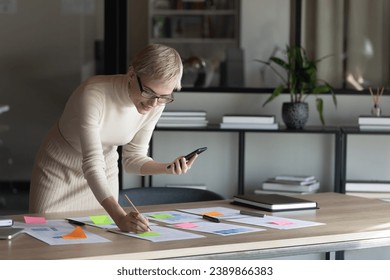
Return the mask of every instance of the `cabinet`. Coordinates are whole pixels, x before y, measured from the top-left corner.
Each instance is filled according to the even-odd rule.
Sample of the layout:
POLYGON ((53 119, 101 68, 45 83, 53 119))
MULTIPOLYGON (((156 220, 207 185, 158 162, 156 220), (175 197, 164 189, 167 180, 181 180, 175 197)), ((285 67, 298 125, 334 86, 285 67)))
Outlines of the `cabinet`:
MULTIPOLYGON (((178 50, 182 58, 186 69, 186 61, 202 61, 208 73, 208 78, 201 86, 221 86, 220 70, 220 66, 226 59, 226 52, 229 50, 237 50, 239 47, 240 0, 212 0, 196 1, 174 0, 149 0, 148 15, 148 43, 162 43, 173 47, 178 50)), ((183 80, 183 86, 188 86, 193 87, 195 81, 189 76, 184 75, 183 80)), ((188 65, 199 69, 199 65, 188 65)))
MULTIPOLYGON (((245 193, 245 171, 246 155, 248 155, 248 150, 246 152, 247 136, 255 134, 269 134, 273 133, 278 134, 302 135, 303 134, 307 136, 319 134, 333 135, 334 139, 334 153, 332 157, 334 161, 333 170, 334 170, 333 191, 345 194, 347 182, 369 183, 374 184, 376 183, 390 185, 390 176, 386 169, 390 161, 388 158, 390 143, 386 146, 380 145, 376 145, 374 140, 379 139, 378 136, 390 136, 390 132, 385 130, 379 131, 363 131, 356 127, 333 127, 309 126, 302 130, 294 130, 282 128, 278 130, 231 129, 220 129, 217 123, 204 128, 156 128, 156 131, 163 131, 172 133, 193 132, 234 133, 237 138, 237 147, 230 150, 237 152, 237 165, 238 169, 233 172, 237 172, 237 194, 241 194, 245 193), (357 164, 359 168, 358 174, 362 177, 368 177, 365 173, 360 170, 364 163, 367 168, 373 169, 378 172, 373 174, 377 179, 373 180, 369 178, 365 179, 347 178, 347 169, 348 149, 353 149, 354 155, 358 158, 358 162, 349 162, 349 164, 357 164), (358 147, 359 151, 356 153, 350 138, 351 136, 366 137, 368 139, 363 141, 359 144, 364 146, 364 150, 358 147), (373 152, 376 156, 375 150, 381 152, 382 158, 378 159, 372 155, 373 160, 366 156, 364 156, 364 152, 369 153, 373 152)), ((145 181, 143 185, 153 186, 151 176, 149 182, 145 181)), ((151 156, 153 153, 153 139, 150 146, 151 156)))
MULTIPOLYGON (((342 160, 341 165, 341 172, 340 193, 347 193, 346 187, 347 183, 352 183, 362 184, 361 188, 367 187, 368 188, 373 187, 377 184, 385 184, 384 191, 390 185, 389 174, 387 166, 389 166, 388 153, 389 149, 388 141, 377 142, 379 136, 390 137, 390 132, 386 130, 361 130, 356 126, 352 127, 341 127, 342 145, 341 149, 342 153, 340 159, 342 160), (348 161, 350 166, 355 165, 364 170, 369 168, 372 171, 370 175, 360 172, 361 173, 356 172, 353 176, 347 174, 348 166, 348 161), (358 152, 356 154, 356 146, 354 150, 353 140, 358 137, 368 139, 357 146, 358 152), (359 156, 354 160, 348 156, 348 149, 359 156), (364 143, 364 149, 360 148, 364 143), (359 178, 354 177, 358 174, 359 178), (367 177, 371 175, 371 179, 367 177), (347 161, 348 157, 351 160, 347 161)), ((371 194, 375 193, 380 194, 379 192, 373 191, 371 194)), ((361 193, 365 192, 363 189, 361 193)), ((388 192, 387 190, 383 192, 388 192)))
MULTIPOLYGON (((233 170, 237 173, 238 180, 236 186, 237 186, 236 193, 239 194, 243 194, 246 192, 245 187, 245 169, 246 155, 250 154, 250 151, 246 151, 246 136, 249 134, 261 134, 268 133, 266 134, 274 133, 278 134, 301 135, 303 134, 308 136, 313 135, 323 135, 325 134, 333 136, 334 140, 334 173, 333 190, 336 192, 340 192, 340 178, 342 170, 340 163, 343 162, 340 158, 342 149, 341 130, 337 127, 330 127, 314 126, 299 130, 294 130, 282 128, 278 130, 267 130, 245 129, 220 129, 218 123, 204 128, 156 128, 156 131, 163 131, 173 133, 193 132, 200 133, 234 133, 237 138, 237 148, 230 148, 230 152, 237 152, 237 170, 233 170)), ((152 157, 155 152, 153 142, 157 141, 154 136, 150 144, 150 154, 152 157)), ((153 186, 152 177, 150 175, 148 182, 144 182, 144 186, 148 185, 149 187, 153 186)))

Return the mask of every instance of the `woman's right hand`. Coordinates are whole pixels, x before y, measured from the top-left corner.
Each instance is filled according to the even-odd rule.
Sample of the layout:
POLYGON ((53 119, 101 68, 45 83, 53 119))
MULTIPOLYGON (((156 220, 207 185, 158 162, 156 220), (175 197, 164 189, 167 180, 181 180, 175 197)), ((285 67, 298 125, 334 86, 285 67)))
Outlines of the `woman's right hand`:
POLYGON ((125 216, 123 216, 117 224, 120 230, 126 232, 130 232, 139 233, 146 232, 150 231, 148 218, 146 218, 141 214, 137 212, 132 211, 125 216))

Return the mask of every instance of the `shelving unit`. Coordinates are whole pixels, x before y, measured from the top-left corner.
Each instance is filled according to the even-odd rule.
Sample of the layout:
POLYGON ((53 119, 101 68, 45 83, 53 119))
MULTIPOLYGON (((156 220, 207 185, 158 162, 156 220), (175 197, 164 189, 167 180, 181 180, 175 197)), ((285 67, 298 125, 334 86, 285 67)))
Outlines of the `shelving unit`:
MULTIPOLYGON (((173 133, 176 132, 188 131, 193 132, 225 132, 236 133, 238 138, 238 166, 237 175, 238 179, 237 186, 237 194, 243 194, 245 191, 245 153, 246 135, 249 133, 267 133, 302 134, 330 134, 334 135, 335 146, 334 155, 334 186, 333 191, 340 193, 346 193, 346 183, 349 181, 366 183, 364 182, 390 183, 389 179, 367 180, 359 180, 347 178, 347 163, 348 137, 352 135, 383 136, 390 136, 390 131, 370 130, 371 131, 361 130, 356 126, 325 127, 319 126, 309 126, 302 130, 296 130, 286 129, 282 127, 277 130, 234 129, 220 129, 218 124, 213 124, 203 128, 157 128, 156 131, 169 131, 173 133)), ((145 182, 143 186, 152 186, 152 177, 150 177, 149 182, 145 182)), ((376 148, 379 149, 382 147, 372 146, 366 146, 367 150, 376 148)), ((153 138, 150 147, 151 154, 153 154, 153 138)))
POLYGON ((200 43, 204 44, 217 43, 232 43, 238 46, 239 8, 239 0, 229 0, 190 2, 179 0, 171 1, 149 0, 149 20, 148 37, 150 42, 165 43, 200 43))
MULTIPOLYGON (((342 155, 342 140, 340 127, 327 127, 317 126, 307 127, 302 130, 294 130, 283 128, 283 127, 277 130, 267 130, 245 129, 223 129, 219 128, 219 124, 212 124, 203 128, 161 128, 156 128, 156 131, 160 131, 181 132, 185 131, 196 132, 225 132, 236 133, 238 138, 238 171, 237 194, 245 194, 245 138, 247 133, 276 133, 299 134, 330 134, 334 135, 335 147, 334 178, 334 192, 341 192, 340 180, 341 178, 342 167, 340 164, 344 161, 340 158, 342 155)), ((153 187, 152 176, 149 176, 148 182, 144 181, 144 186, 153 187)), ((150 155, 153 156, 153 145, 154 137, 150 144, 150 155)))
MULTIPOLYGON (((221 66, 226 59, 227 51, 231 49, 235 50, 239 48, 240 44, 239 32, 240 24, 240 0, 213 0, 195 1, 173 0, 149 0, 148 5, 148 42, 165 44, 173 47, 178 50, 184 62, 196 58, 205 62, 208 73, 212 73, 207 81, 207 86, 221 86, 221 66)), ((194 87, 193 79, 183 79, 183 86, 194 87)))

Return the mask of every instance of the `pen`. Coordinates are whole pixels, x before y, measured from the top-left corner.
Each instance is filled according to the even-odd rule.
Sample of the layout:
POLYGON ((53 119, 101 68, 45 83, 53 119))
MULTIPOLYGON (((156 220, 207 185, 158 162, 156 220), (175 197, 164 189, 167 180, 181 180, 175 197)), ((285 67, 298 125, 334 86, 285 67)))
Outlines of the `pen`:
POLYGON ((71 219, 67 219, 69 223, 81 226, 84 226, 85 224, 85 223, 71 219))
POLYGON ((249 211, 244 210, 240 210, 240 214, 245 215, 260 217, 265 217, 266 215, 261 213, 249 211))
POLYGON ((219 223, 220 223, 220 220, 218 218, 211 216, 206 215, 202 215, 202 218, 212 222, 219 223))
MULTIPOLYGON (((125 196, 128 201, 134 210, 139 214, 141 213, 138 211, 138 210, 126 194, 125 195, 125 196)), ((153 230, 148 226, 148 228, 151 232, 153 230)))

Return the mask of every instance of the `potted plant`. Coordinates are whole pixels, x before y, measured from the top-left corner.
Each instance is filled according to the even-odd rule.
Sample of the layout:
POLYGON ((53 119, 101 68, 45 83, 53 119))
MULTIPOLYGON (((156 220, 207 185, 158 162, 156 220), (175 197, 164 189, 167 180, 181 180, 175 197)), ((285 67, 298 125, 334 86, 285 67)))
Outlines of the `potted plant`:
POLYGON ((263 103, 263 107, 286 90, 290 95, 290 102, 283 103, 282 112, 282 117, 284 122, 288 128, 301 129, 305 126, 308 118, 308 105, 305 101, 309 95, 315 95, 316 99, 316 107, 319 114, 320 120, 323 125, 325 124, 323 113, 323 100, 318 94, 331 92, 334 105, 337 106, 337 100, 332 88, 327 82, 318 80, 317 75, 317 63, 324 59, 310 60, 304 48, 300 46, 287 46, 286 51, 287 61, 274 56, 270 57, 268 61, 255 60, 269 66, 283 82, 283 83, 276 87, 269 98, 263 103), (273 64, 280 66, 286 73, 286 77, 279 73, 273 64))

